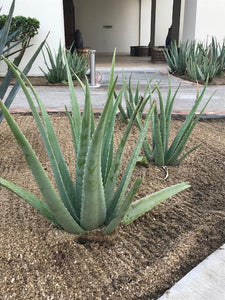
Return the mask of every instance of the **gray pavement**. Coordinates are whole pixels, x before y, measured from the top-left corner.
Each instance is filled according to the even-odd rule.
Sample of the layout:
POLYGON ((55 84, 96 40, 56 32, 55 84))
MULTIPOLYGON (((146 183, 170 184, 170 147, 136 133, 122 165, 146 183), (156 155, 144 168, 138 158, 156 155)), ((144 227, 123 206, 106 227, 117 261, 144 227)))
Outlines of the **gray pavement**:
MULTIPOLYGON (((122 86, 122 71, 127 81, 129 80, 129 77, 132 73, 132 84, 134 91, 138 80, 140 84, 140 92, 143 93, 146 86, 146 78, 149 79, 154 75, 155 77, 152 83, 159 82, 164 101, 166 101, 166 99, 168 88, 168 75, 165 67, 160 70, 159 67, 155 69, 151 67, 135 67, 131 68, 127 67, 128 68, 116 68, 115 73, 118 77, 118 81, 117 90, 122 86)), ((192 107, 196 99, 197 85, 194 83, 183 80, 173 76, 169 76, 173 93, 180 84, 180 87, 174 103, 174 107, 173 109, 175 114, 186 114, 192 107)), ((70 100, 68 86, 37 86, 36 90, 46 107, 50 109, 61 109, 66 106, 70 108, 70 100)), ((200 109, 215 91, 215 94, 204 112, 210 116, 220 115, 225 115, 225 86, 209 86, 207 89, 199 109, 200 109)), ((99 87, 91 87, 91 96, 93 108, 99 110, 103 107, 107 97, 107 88, 109 77, 109 68, 97 68, 97 71, 101 73, 102 77, 99 87)), ((11 108, 16 109, 16 108, 25 109, 29 108, 26 98, 21 89, 15 99, 11 107, 11 108)), ((76 87, 75 89, 80 107, 84 107, 84 95, 82 90, 80 87, 76 87)), ((154 100, 158 98, 156 91, 154 94, 154 100)), ((200 86, 199 88, 200 92, 204 86, 200 86)))
POLYGON ((221 248, 216 251, 197 266, 192 270, 161 297, 157 300, 225 300, 225 244, 221 248))

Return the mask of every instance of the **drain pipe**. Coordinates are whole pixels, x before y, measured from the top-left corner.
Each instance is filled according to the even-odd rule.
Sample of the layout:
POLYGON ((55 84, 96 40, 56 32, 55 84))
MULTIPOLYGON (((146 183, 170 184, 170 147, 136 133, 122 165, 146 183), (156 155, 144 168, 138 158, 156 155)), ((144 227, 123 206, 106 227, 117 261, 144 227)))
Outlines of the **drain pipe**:
POLYGON ((90 56, 90 72, 91 80, 90 85, 91 87, 95 87, 96 85, 96 71, 95 60, 95 56, 96 50, 89 50, 90 56))

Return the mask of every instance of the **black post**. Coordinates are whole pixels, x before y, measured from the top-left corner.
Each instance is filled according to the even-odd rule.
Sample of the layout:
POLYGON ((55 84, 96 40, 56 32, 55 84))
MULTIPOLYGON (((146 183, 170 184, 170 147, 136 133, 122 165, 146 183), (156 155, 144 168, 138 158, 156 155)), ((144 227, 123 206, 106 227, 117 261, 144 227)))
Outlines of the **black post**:
POLYGON ((179 38, 180 22, 180 18, 181 4, 181 0, 174 0, 173 3, 173 7, 172 24, 172 40, 177 42, 177 45, 179 42, 179 38))
POLYGON ((155 46, 155 29, 156 13, 156 0, 152 0, 151 13, 151 30, 150 41, 150 45, 148 46, 153 47, 155 46))

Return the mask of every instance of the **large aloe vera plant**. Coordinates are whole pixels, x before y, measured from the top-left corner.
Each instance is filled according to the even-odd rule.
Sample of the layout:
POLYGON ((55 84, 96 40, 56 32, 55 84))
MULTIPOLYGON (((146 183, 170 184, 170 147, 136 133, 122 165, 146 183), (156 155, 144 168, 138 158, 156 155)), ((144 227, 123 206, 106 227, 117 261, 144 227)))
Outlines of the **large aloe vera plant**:
POLYGON ((122 96, 122 90, 114 102, 113 97, 116 79, 114 81, 114 56, 108 93, 108 97, 99 121, 95 127, 88 84, 82 85, 85 92, 85 103, 84 112, 81 116, 68 64, 66 64, 67 68, 72 108, 72 115, 67 111, 72 132, 75 154, 76 183, 74 183, 70 175, 48 115, 40 99, 27 78, 26 81, 30 89, 30 92, 21 79, 18 69, 8 61, 4 59, 19 81, 30 105, 31 109, 44 143, 51 165, 57 188, 57 192, 54 188, 31 146, 2 102, 0 102, 0 106, 11 129, 19 145, 22 150, 45 200, 45 203, 33 194, 12 183, 0 178, 0 184, 21 197, 57 226, 65 231, 76 234, 84 234, 89 231, 101 227, 105 235, 112 232, 120 222, 128 224, 156 205, 175 194, 190 186, 186 183, 181 183, 140 199, 132 202, 141 183, 141 178, 136 179, 130 189, 127 189, 146 134, 154 107, 154 103, 150 108, 133 152, 119 183, 118 176, 121 170, 121 163, 128 136, 139 109, 141 109, 142 103, 138 106, 129 122, 117 149, 113 149, 114 126, 117 108, 122 96), (31 97, 34 96, 38 104, 42 116, 40 116, 31 97))
MULTIPOLYGON (((24 55, 25 51, 28 46, 28 43, 23 44, 21 48, 16 47, 24 40, 19 39, 17 42, 10 43, 15 39, 16 36, 20 34, 20 28, 13 33, 9 33, 13 14, 15 6, 15 0, 13 0, 10 9, 9 13, 4 26, 0 31, 0 65, 2 62, 1 56, 9 57, 13 55, 14 57, 13 63, 18 67, 24 55)), ((19 89, 20 85, 18 81, 14 84, 7 97, 6 94, 11 83, 13 77, 13 73, 9 68, 0 85, 0 99, 3 99, 5 104, 7 108, 9 108, 17 93, 19 89)), ((34 62, 41 50, 45 42, 44 40, 36 51, 32 57, 27 63, 23 71, 24 74, 28 74, 34 62)), ((0 124, 4 116, 1 110, 0 111, 0 124)))

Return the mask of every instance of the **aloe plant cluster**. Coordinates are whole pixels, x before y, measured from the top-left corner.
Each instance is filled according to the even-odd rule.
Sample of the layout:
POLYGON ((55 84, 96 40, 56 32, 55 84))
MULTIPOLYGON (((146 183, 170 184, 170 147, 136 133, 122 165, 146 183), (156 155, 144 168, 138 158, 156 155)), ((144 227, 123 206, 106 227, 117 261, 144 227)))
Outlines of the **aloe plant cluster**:
MULTIPOLYGON (((154 83, 153 89, 150 84, 152 80, 151 78, 144 92, 144 97, 140 96, 139 88, 138 84, 134 96, 132 92, 131 86, 129 83, 129 88, 126 88, 124 93, 126 102, 127 114, 123 108, 120 109, 120 113, 123 120, 127 120, 133 116, 136 107, 139 102, 143 100, 143 109, 136 114, 136 118, 135 122, 141 131, 142 129, 142 122, 143 110, 145 106, 148 102, 153 103, 154 93, 156 89, 159 101, 159 109, 156 104, 155 104, 151 118, 151 124, 150 128, 152 139, 151 143, 145 137, 143 144, 143 150, 148 161, 153 163, 158 166, 178 165, 192 152, 197 149, 200 145, 193 146, 190 150, 183 154, 187 142, 194 128, 198 122, 210 100, 212 99, 213 95, 206 102, 198 114, 196 112, 204 96, 208 82, 208 78, 200 94, 197 90, 195 102, 185 121, 178 131, 174 140, 170 142, 170 130, 173 106, 179 89, 179 85, 173 95, 170 80, 168 82, 168 91, 166 100, 164 101, 161 90, 158 83, 154 83)), ((120 104, 121 108, 122 104, 120 104)))
POLYGON ((211 96, 202 108, 200 112, 196 116, 196 112, 203 98, 207 85, 207 81, 200 94, 197 90, 197 93, 195 103, 192 108, 187 117, 177 132, 175 137, 169 145, 170 131, 172 112, 174 101, 176 97, 179 87, 176 90, 174 94, 172 94, 171 86, 169 81, 168 93, 165 105, 163 99, 161 91, 158 85, 156 85, 159 101, 159 111, 156 105, 154 111, 152 118, 151 135, 152 133, 152 141, 151 146, 145 139, 144 145, 144 149, 146 156, 148 160, 154 162, 154 164, 158 166, 171 165, 178 165, 192 152, 198 148, 200 144, 194 146, 188 151, 183 154, 186 144, 194 128, 198 122, 210 100, 212 99, 213 95, 211 96))
MULTIPOLYGON (((118 107, 120 112, 120 116, 123 121, 126 122, 131 118, 134 111, 139 104, 140 100, 141 101, 145 104, 142 105, 142 109, 139 111, 139 115, 142 116, 145 106, 149 101, 152 93, 154 92, 155 88, 151 89, 151 84, 154 78, 155 78, 155 74, 149 79, 148 80, 146 76, 146 87, 142 96, 140 93, 140 88, 139 81, 137 82, 135 92, 133 92, 131 83, 132 75, 129 78, 129 83, 128 85, 124 76, 123 77, 123 97, 125 101, 125 109, 122 104, 120 102, 118 107)), ((117 97, 116 93, 115 92, 115 97, 117 97)))
MULTIPOLYGON (((48 71, 41 69, 43 73, 47 79, 50 83, 67 83, 67 76, 66 63, 63 55, 64 51, 60 43, 57 52, 55 53, 51 50, 49 46, 46 46, 47 57, 43 52, 44 61, 48 71)), ((87 56, 78 55, 77 51, 73 51, 72 46, 66 54, 67 61, 69 65, 70 69, 72 73, 72 78, 74 81, 77 77, 77 75, 80 79, 84 79, 89 68, 89 65, 87 56)))
POLYGON ((57 188, 56 191, 48 176, 31 146, 2 102, 0 102, 0 106, 11 129, 31 169, 35 179, 45 200, 43 201, 33 194, 0 177, 0 184, 21 197, 35 208, 58 227, 68 232, 76 234, 84 234, 91 230, 102 228, 103 234, 109 234, 122 222, 127 225, 156 205, 175 194, 190 186, 186 183, 181 183, 135 201, 133 200, 142 180, 138 178, 132 183, 129 190, 128 186, 131 182, 131 176, 133 172, 146 135, 154 107, 154 102, 151 106, 133 152, 120 181, 117 177, 121 171, 121 165, 125 147, 132 125, 142 106, 142 102, 140 102, 133 114, 122 137, 117 149, 113 149, 114 141, 114 127, 116 112, 122 96, 122 90, 118 95, 114 102, 113 98, 116 82, 114 78, 114 56, 108 93, 108 97, 99 121, 95 127, 91 103, 89 87, 81 84, 85 92, 85 108, 81 116, 68 64, 66 63, 71 98, 72 116, 67 109, 68 118, 71 126, 75 155, 76 182, 73 181, 63 156, 55 133, 49 117, 39 97, 27 78, 26 82, 30 90, 26 86, 20 77, 19 70, 8 61, 4 59, 19 81, 30 105, 35 120, 43 140, 44 145, 50 161, 57 188), (32 96, 36 99, 41 115, 37 112, 32 96))
MULTIPOLYGON (((0 31, 0 65, 2 62, 1 56, 3 55, 8 58, 13 56, 13 63, 18 67, 24 55, 25 51, 27 47, 27 43, 23 44, 21 48, 18 49, 18 47, 24 40, 23 38, 16 41, 16 42, 12 43, 16 37, 20 35, 22 29, 20 28, 11 33, 10 33, 12 18, 15 6, 15 0, 13 0, 10 9, 9 13, 7 17, 4 25, 0 31)), ((13 73, 9 68, 0 85, 0 99, 3 99, 6 106, 9 108, 17 93, 20 87, 19 82, 15 83, 13 87, 7 97, 6 94, 13 77, 13 73)), ((36 58, 40 52, 45 42, 44 40, 34 54, 31 59, 27 63, 23 71, 24 74, 27 74, 31 68, 36 58)), ((4 116, 0 110, 0 124, 4 116)))
POLYGON ((164 55, 169 66, 171 74, 184 75, 191 80, 195 81, 198 80, 204 82, 208 79, 210 82, 214 77, 223 75, 225 64, 225 41, 221 44, 217 42, 216 38, 212 38, 211 42, 206 44, 206 45, 201 42, 196 41, 186 42, 181 44, 179 48, 175 41, 172 43, 170 48, 165 50, 164 55))

